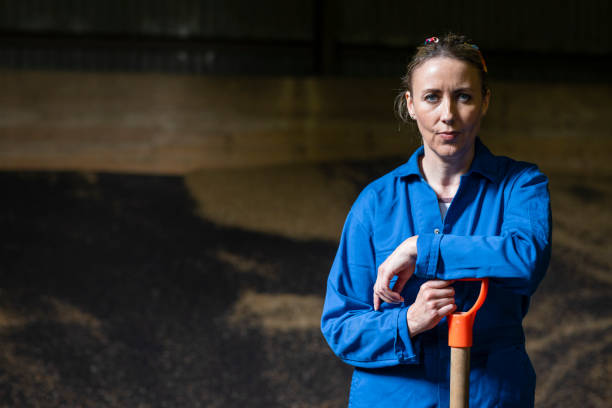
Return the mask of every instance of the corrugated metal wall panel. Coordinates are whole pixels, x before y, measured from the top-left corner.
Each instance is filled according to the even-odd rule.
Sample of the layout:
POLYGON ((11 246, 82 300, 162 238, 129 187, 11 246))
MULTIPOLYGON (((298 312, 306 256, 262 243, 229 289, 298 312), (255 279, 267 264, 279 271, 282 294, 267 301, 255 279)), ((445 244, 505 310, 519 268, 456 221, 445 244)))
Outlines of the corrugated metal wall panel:
MULTIPOLYGON (((396 0, 337 0, 331 29, 321 14, 330 10, 325 0, 261 0, 256 2, 239 0, 0 0, 0 67, 17 68, 182 72, 196 73, 317 75, 322 74, 357 75, 400 75, 406 59, 425 37, 450 31, 465 33, 481 46, 488 58, 504 55, 516 66, 501 77, 531 76, 530 72, 519 74, 519 70, 529 70, 528 62, 519 59, 551 55, 556 64, 562 55, 568 55, 569 67, 551 67, 566 70, 568 75, 542 72, 538 78, 566 78, 576 71, 588 71, 580 67, 582 57, 599 56, 606 62, 595 69, 605 73, 611 64, 612 46, 612 26, 607 19, 612 11, 610 2, 603 0, 562 0, 497 2, 488 0, 443 0, 435 2, 396 0)), ((499 57, 498 74, 508 65, 499 57)))
MULTIPOLYGON (((411 46, 425 35, 447 31, 464 32, 488 48, 527 51, 611 53, 612 26, 608 20, 612 10, 610 2, 605 0, 564 0, 495 2, 487 0, 422 2, 399 0, 373 2, 369 0, 340 0, 340 16, 336 30, 339 42, 358 43, 374 43, 411 46)), ((175 36, 180 38, 192 36, 234 38, 300 40, 307 41, 312 39, 314 3, 308 0, 283 1, 279 0, 262 0, 255 2, 240 0, 183 0, 179 1, 161 0, 0 0, 0 31, 49 32, 72 34, 92 33, 175 36)))
POLYGON ((209 37, 308 40, 312 37, 312 25, 313 3, 308 0, 294 0, 290 1, 272 0, 247 1, 239 0, 183 0, 177 1, 163 0, 3 0, 0 3, 0 29, 33 32, 48 32, 77 34, 90 33, 175 36, 179 37, 200 36, 209 37))
POLYGON ((571 0, 541 1, 519 0, 508 2, 481 0, 462 1, 445 0, 434 2, 398 1, 341 0, 342 18, 339 22, 338 33, 340 42, 355 44, 370 43, 411 47, 428 36, 449 31, 465 33, 487 49, 535 52, 559 52, 604 54, 611 53, 612 26, 608 20, 611 13, 610 2, 601 0, 571 0))
POLYGON ((307 75, 313 73, 311 49, 268 46, 258 48, 238 46, 214 46, 197 49, 119 49, 101 48, 97 49, 81 48, 57 49, 6 47, 0 47, 0 68, 13 69, 32 69, 55 70, 148 72, 163 72, 205 74, 218 74, 289 75, 307 75))

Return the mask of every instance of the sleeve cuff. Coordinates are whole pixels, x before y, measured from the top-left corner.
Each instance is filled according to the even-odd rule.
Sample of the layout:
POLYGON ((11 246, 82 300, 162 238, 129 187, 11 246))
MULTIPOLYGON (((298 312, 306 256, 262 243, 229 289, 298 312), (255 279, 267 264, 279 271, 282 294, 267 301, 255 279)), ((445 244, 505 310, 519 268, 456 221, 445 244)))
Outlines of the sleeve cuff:
POLYGON ((397 324, 396 351, 397 357, 400 363, 411 364, 419 363, 419 354, 420 340, 413 341, 410 337, 408 328, 406 315, 408 306, 404 306, 399 309, 397 319, 398 319, 397 324))
POLYGON ((422 278, 429 279, 433 279, 437 278, 437 270, 442 234, 436 234, 426 233, 424 234, 419 234, 417 241, 417 260, 415 270, 415 275, 422 278))

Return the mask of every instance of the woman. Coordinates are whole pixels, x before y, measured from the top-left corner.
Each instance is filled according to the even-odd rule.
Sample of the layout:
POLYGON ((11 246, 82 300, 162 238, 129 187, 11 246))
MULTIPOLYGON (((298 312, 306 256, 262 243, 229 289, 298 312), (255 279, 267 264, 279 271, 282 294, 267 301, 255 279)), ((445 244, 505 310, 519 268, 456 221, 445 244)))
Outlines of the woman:
POLYGON ((449 358, 447 314, 470 308, 479 290, 479 285, 453 281, 462 278, 490 278, 489 295, 475 320, 470 375, 470 407, 530 407, 534 405, 535 373, 524 348, 522 321, 528 310, 530 298, 546 271, 550 256, 551 222, 547 179, 535 165, 493 155, 478 138, 480 123, 488 108, 490 97, 485 63, 479 50, 462 36, 450 34, 440 39, 433 37, 420 47, 408 65, 397 107, 400 118, 415 121, 424 143, 405 164, 367 186, 359 196, 347 217, 337 254, 330 272, 322 320, 322 332, 334 352, 345 362, 355 367, 350 392, 350 407, 443 407, 449 405, 449 358))

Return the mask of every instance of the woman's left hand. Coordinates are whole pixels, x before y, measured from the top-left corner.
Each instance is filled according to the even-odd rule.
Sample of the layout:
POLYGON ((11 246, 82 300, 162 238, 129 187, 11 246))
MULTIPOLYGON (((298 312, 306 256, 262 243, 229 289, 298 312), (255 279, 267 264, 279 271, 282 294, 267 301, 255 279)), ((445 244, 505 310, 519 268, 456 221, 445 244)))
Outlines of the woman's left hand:
POLYGON ((415 235, 407 239, 399 245, 387 259, 379 266, 377 279, 374 286, 374 309, 378 310, 382 302, 395 303, 400 303, 404 300, 400 294, 406 283, 413 274, 417 257, 417 242, 418 236, 415 235), (391 279, 395 276, 399 276, 393 288, 390 288, 391 279))

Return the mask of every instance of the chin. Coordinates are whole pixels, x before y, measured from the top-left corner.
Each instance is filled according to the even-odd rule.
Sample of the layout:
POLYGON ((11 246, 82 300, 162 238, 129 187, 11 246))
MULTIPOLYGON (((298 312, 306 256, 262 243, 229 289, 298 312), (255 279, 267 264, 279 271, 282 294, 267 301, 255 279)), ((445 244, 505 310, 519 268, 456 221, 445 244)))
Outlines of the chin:
POLYGON ((474 140, 469 141, 458 139, 451 141, 447 141, 439 145, 433 149, 439 157, 450 158, 458 156, 461 156, 471 149, 474 144, 474 140))
POLYGON ((443 147, 436 149, 435 150, 438 156, 443 157, 452 157, 456 155, 460 152, 460 151, 461 150, 454 146, 443 146, 443 147))

